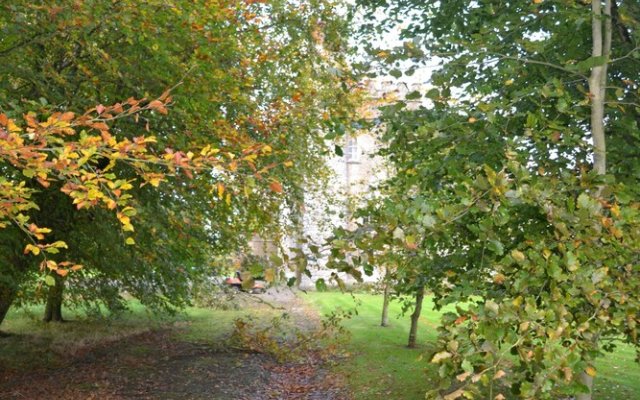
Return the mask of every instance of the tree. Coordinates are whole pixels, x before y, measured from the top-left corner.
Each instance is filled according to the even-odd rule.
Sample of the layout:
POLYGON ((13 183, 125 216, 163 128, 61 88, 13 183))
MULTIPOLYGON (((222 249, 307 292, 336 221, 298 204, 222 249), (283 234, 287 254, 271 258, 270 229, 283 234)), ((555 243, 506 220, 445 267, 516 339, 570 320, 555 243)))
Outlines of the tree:
POLYGON ((384 265, 386 273, 384 277, 385 290, 382 311, 381 326, 388 326, 388 304, 392 287, 399 296, 404 297, 403 313, 413 308, 407 345, 410 349, 417 347, 417 335, 425 292, 425 288, 429 286, 431 258, 428 254, 419 251, 419 245, 412 221, 418 210, 414 208, 413 213, 403 213, 403 204, 395 191, 390 189, 393 185, 386 182, 386 198, 370 198, 366 205, 356 211, 353 229, 340 228, 335 230, 331 243, 332 247, 331 255, 327 266, 352 275, 358 279, 361 279, 361 269, 366 275, 371 275, 375 266, 384 265))
POLYGON ((389 183, 396 193, 394 209, 411 221, 404 231, 417 233, 418 252, 432 258, 427 270, 437 305, 458 304, 457 312, 444 314, 437 350, 430 359, 440 367, 441 386, 430 393, 431 398, 493 397, 552 398, 573 394, 590 399, 591 379, 596 373, 593 361, 619 339, 638 347, 638 289, 636 248, 639 236, 637 163, 628 161, 635 158, 639 136, 637 98, 638 54, 638 5, 624 1, 592 1, 590 6, 574 1, 442 2, 360 2, 370 11, 387 4, 390 17, 412 20, 402 28, 403 45, 395 50, 370 49, 384 63, 411 59, 421 64, 427 57, 441 56, 443 66, 432 75, 433 89, 423 94, 432 107, 405 111, 402 103, 386 108, 383 118, 387 123, 387 154, 398 172, 389 183))
MULTIPOLYGON (((319 164, 324 147, 318 128, 328 123, 337 124, 348 115, 349 101, 346 64, 335 54, 341 50, 343 23, 330 4, 315 2, 301 9, 282 1, 219 4, 204 1, 90 2, 35 6, 25 1, 4 5, 0 25, 4 33, 0 43, 0 57, 4 58, 0 71, 6 78, 0 85, 0 106, 12 119, 30 111, 47 116, 69 110, 77 113, 93 107, 97 114, 114 113, 103 106, 133 95, 147 96, 175 85, 170 114, 162 104, 152 104, 155 111, 112 120, 111 135, 131 141, 153 130, 158 150, 165 148, 184 165, 177 165, 176 172, 204 172, 185 167, 198 157, 225 160, 211 172, 197 174, 187 181, 156 172, 145 178, 154 186, 165 180, 170 181, 158 189, 128 187, 140 172, 140 165, 117 163, 110 172, 122 177, 135 199, 118 216, 120 227, 98 210, 70 212, 55 218, 46 209, 65 209, 67 198, 46 193, 60 187, 39 188, 43 195, 38 203, 43 211, 29 210, 29 217, 61 234, 68 246, 64 254, 88 267, 66 279, 74 284, 76 300, 102 298, 110 304, 119 304, 116 284, 142 297, 143 302, 185 304, 190 280, 204 273, 212 251, 231 252, 243 246, 252 231, 276 224, 281 203, 319 164), (136 247, 127 246, 121 231, 130 232, 131 220, 137 220, 136 247)), ((33 262, 27 257, 23 263, 3 262, 3 276, 16 276, 10 283, 12 294, 32 276, 33 262)), ((105 154, 96 154, 92 168, 104 169, 105 154)), ((1 232, 20 242, 13 229, 1 232)), ((29 294, 29 284, 20 292, 29 294)))

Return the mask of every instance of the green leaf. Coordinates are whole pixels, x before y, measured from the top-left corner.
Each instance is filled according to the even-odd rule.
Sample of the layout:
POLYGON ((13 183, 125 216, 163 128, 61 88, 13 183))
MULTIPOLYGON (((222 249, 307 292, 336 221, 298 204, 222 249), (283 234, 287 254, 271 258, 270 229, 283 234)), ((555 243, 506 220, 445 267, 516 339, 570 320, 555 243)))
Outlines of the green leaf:
POLYGON ((325 280, 321 278, 317 280, 316 280, 315 284, 316 288, 319 292, 323 292, 327 290, 327 286, 325 280))
POLYGON ((422 96, 420 92, 418 91, 413 91, 409 93, 408 93, 405 98, 407 100, 413 100, 420 99, 422 96))
POLYGON ((504 249, 503 245, 500 241, 496 240, 489 240, 487 243, 487 249, 491 251, 497 255, 500 256, 504 254, 504 249))
POLYGON ((334 150, 336 155, 340 157, 344 156, 344 155, 343 151, 341 147, 337 145, 335 145, 334 150))
POLYGON ((462 369, 466 372, 473 372, 474 370, 473 366, 469 360, 465 359, 462 363, 461 365, 462 369))
POLYGON ((567 267, 568 270, 572 272, 576 271, 579 267, 579 262, 575 255, 570 251, 568 251, 565 256, 565 263, 567 267))
POLYGON ((47 275, 45 278, 45 283, 49 286, 55 286, 55 280, 51 275, 47 275))

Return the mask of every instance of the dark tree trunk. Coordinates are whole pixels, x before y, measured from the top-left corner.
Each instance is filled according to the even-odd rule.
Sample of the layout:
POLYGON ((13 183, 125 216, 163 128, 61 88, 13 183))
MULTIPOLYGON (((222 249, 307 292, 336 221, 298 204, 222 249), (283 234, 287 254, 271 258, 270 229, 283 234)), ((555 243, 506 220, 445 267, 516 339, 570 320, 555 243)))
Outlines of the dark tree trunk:
POLYGON ((11 305, 14 300, 16 295, 16 291, 14 287, 8 285, 0 284, 0 326, 6 315, 11 305))
POLYGON ((416 346, 417 334, 419 318, 421 313, 422 305, 424 297, 424 286, 420 286, 417 291, 415 296, 416 302, 414 311, 411 316, 411 326, 409 335, 408 346, 410 348, 415 348, 416 346))
POLYGON ((50 287, 49 288, 43 321, 48 322, 64 322, 62 315, 62 308, 64 285, 64 280, 59 277, 55 277, 55 285, 50 287))
POLYGON ((383 302, 381 322, 381 327, 388 327, 388 312, 389 300, 390 290, 389 273, 387 268, 385 275, 384 282, 383 302))

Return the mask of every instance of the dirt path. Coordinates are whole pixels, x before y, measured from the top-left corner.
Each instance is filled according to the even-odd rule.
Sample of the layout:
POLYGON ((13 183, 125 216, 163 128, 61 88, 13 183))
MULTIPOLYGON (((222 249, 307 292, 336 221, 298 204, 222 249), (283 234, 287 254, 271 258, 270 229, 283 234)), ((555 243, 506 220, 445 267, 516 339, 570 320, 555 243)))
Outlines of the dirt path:
MULTIPOLYGON (((10 371, 0 374, 0 399, 156 399, 293 400, 343 400, 349 398, 342 386, 324 367, 321 362, 311 357, 300 363, 277 364, 272 357, 261 354, 226 351, 207 345, 180 341, 170 330, 143 333, 115 343, 91 350, 70 360, 65 365, 55 369, 44 369, 37 371, 10 371)), ((266 301, 285 308, 302 327, 312 327, 319 321, 318 316, 291 293, 276 292, 263 295, 266 301)))

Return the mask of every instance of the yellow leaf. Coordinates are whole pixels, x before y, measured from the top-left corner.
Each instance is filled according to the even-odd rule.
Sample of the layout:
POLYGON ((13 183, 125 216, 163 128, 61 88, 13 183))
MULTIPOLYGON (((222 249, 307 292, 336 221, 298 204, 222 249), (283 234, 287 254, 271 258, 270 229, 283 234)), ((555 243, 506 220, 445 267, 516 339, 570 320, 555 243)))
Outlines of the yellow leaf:
POLYGON ((56 241, 51 244, 52 247, 59 248, 64 248, 68 249, 68 245, 63 241, 56 241))
POLYGON ((46 263, 47 268, 49 268, 51 270, 57 270, 58 268, 58 266, 56 262, 52 260, 47 260, 46 263))
POLYGON ((287 161, 282 164, 286 167, 292 167, 294 163, 291 161, 287 161))
POLYGON ((225 185, 219 182, 217 185, 217 190, 219 199, 222 199, 225 191, 225 185))
POLYGON ((564 374, 565 381, 570 382, 573 378, 573 371, 568 367, 564 367, 562 370, 564 374))
POLYGON ((616 218, 620 216, 620 209, 618 204, 614 204, 610 209, 612 214, 616 217, 616 218))
POLYGON ((444 400, 454 400, 460 398, 464 393, 463 389, 459 389, 455 391, 444 396, 444 400))
POLYGON ((589 367, 585 368, 585 373, 590 376, 593 377, 595 377, 597 372, 595 368, 591 366, 587 366, 589 367))
POLYGON ((465 372, 456 376, 457 379, 461 382, 467 379, 472 373, 473 372, 465 372))
POLYGON ((434 355, 431 361, 433 363, 437 363, 441 361, 452 357, 452 354, 446 351, 442 351, 434 355))
POLYGON ((117 217, 123 226, 124 225, 130 224, 130 218, 122 213, 118 213, 117 216, 117 217))
POLYGON ((135 240, 131 237, 128 237, 127 239, 126 237, 125 244, 129 245, 133 245, 135 244, 135 240))
POLYGON ((12 133, 16 133, 21 132, 21 128, 14 123, 13 120, 9 120, 7 125, 7 129, 12 133))
POLYGON ((519 296, 513 300, 512 303, 515 307, 519 307, 521 306, 523 302, 523 297, 521 296, 519 296))
POLYGON ((511 256, 518 262, 523 262, 526 258, 525 254, 520 251, 516 249, 514 249, 513 251, 512 249, 511 256))
POLYGON ((25 247, 24 252, 24 254, 28 254, 30 252, 34 254, 35 255, 39 255, 40 253, 40 248, 31 244, 29 244, 25 247))

